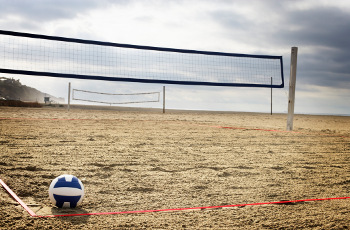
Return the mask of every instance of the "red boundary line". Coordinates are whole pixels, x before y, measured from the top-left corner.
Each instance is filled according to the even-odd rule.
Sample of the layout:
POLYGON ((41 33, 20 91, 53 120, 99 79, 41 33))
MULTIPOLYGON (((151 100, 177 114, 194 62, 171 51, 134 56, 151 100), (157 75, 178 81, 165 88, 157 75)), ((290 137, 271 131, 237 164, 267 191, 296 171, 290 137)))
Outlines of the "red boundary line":
POLYGON ((301 134, 302 132, 291 131, 281 130, 266 129, 256 128, 249 128, 237 127, 221 126, 207 126, 213 128, 231 129, 250 130, 261 131, 278 132, 294 133, 298 133, 301 134))
POLYGON ((338 197, 336 198, 329 198, 311 199, 295 200, 289 201, 267 202, 261 203, 239 204, 230 205, 214 206, 201 207, 179 208, 168 209, 148 210, 124 211, 116 212, 112 212, 92 213, 70 214, 54 215, 40 216, 36 216, 39 217, 43 218, 54 217, 75 216, 100 215, 105 215, 126 214, 132 214, 143 213, 164 212, 180 211, 193 210, 215 209, 222 208, 236 207, 251 206, 263 205, 274 204, 278 204, 295 203, 300 202, 317 201, 332 200, 349 199, 350 197, 338 197))
POLYGON ((315 134, 314 135, 326 136, 333 137, 347 138, 350 138, 350 136, 346 136, 330 134, 326 133, 309 133, 293 131, 279 130, 270 129, 252 128, 235 127, 223 126, 219 126, 205 125, 201 125, 199 126, 204 126, 214 128, 228 129, 241 130, 251 130, 258 131, 275 132, 292 133, 309 135, 315 134))
MULTIPOLYGON (((201 126, 215 128, 227 129, 240 130, 249 130, 260 131, 273 132, 292 133, 309 135, 312 134, 323 136, 335 137, 346 138, 350 138, 350 136, 346 136, 330 134, 326 133, 309 133, 293 131, 280 130, 268 129, 255 128, 239 127, 222 126, 208 125, 203 125, 201 124, 196 126, 201 126)), ((89 119, 69 118, 28 118, 18 117, 12 118, 0 117, 0 120, 69 120, 73 121, 78 120, 97 120, 95 119, 89 119)), ((150 121, 148 120, 143 120, 146 121, 150 121)))
POLYGON ((187 210, 199 210, 210 209, 227 208, 234 207, 253 206, 263 205, 276 204, 282 204, 295 203, 315 201, 336 200, 346 199, 350 199, 350 197, 323 198, 313 199, 292 200, 288 201, 267 202, 261 203, 236 204, 230 205, 210 206, 200 207, 178 208, 167 209, 147 210, 124 211, 114 212, 89 213, 68 214, 52 215, 40 216, 42 215, 37 215, 17 196, 0 178, 0 183, 19 204, 33 217, 45 218, 54 217, 77 216, 103 215, 129 214, 147 213, 160 212, 186 211, 187 210))
POLYGON ((1 184, 5 189, 25 210, 33 217, 37 217, 37 216, 22 200, 7 186, 0 178, 0 182, 1 184))

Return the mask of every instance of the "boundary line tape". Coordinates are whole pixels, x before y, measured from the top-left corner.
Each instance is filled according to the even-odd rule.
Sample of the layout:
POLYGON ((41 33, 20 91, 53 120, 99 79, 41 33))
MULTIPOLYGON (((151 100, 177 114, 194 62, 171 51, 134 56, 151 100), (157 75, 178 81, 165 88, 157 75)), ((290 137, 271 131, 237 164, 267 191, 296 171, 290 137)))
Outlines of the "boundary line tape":
MULTIPOLYGON (((238 127, 224 126, 214 125, 196 124, 196 126, 225 129, 240 130, 248 130, 259 131, 270 132, 291 133, 299 134, 312 135, 316 135, 332 137, 345 138, 350 138, 350 136, 339 135, 335 134, 325 133, 311 133, 295 131, 280 130, 272 129, 253 128, 243 127, 238 127)), ((67 121, 76 121, 83 120, 87 121, 96 120, 123 120, 121 119, 90 119, 70 118, 32 118, 16 117, 14 118, 0 117, 0 120, 46 120, 67 121)), ((146 122, 150 121, 152 120, 138 120, 146 122)), ((170 122, 168 121, 162 121, 165 122, 170 122)))
POLYGON ((350 136, 346 136, 333 134, 323 133, 310 133, 294 131, 280 130, 269 129, 255 128, 234 127, 226 126, 205 125, 200 125, 200 126, 204 126, 212 128, 228 129, 237 130, 247 130, 260 131, 271 132, 290 133, 300 134, 311 135, 316 135, 332 137, 345 138, 350 138, 350 136))
POLYGON ((46 218, 55 217, 78 216, 102 215, 130 214, 148 213, 159 212, 167 212, 195 210, 213 209, 226 208, 236 207, 251 206, 255 206, 275 204, 288 204, 305 202, 318 201, 333 200, 337 200, 350 199, 350 197, 346 197, 324 198, 310 199, 294 200, 284 201, 268 202, 258 203, 236 204, 230 205, 210 206, 198 207, 176 208, 165 209, 147 210, 121 211, 117 212, 112 212, 90 213, 85 213, 67 214, 51 215, 47 215, 43 216, 35 214, 13 191, 0 179, 0 183, 15 200, 33 217, 46 218))
POLYGON ((34 217, 37 216, 21 199, 3 182, 0 178, 0 182, 1 184, 14 199, 27 211, 30 215, 34 217))

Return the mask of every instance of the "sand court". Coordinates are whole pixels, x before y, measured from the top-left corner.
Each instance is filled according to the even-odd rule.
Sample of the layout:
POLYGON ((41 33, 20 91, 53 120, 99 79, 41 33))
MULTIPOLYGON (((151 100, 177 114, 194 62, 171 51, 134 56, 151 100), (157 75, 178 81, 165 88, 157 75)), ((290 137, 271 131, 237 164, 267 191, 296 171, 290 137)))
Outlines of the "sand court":
MULTIPOLYGON (((295 115, 294 132, 286 132, 286 114, 237 113, 211 112, 169 111, 165 114, 154 110, 103 110, 104 107, 92 108, 72 108, 70 112, 62 108, 14 108, 4 107, 0 109, 1 145, 0 175, 2 180, 38 215, 56 215, 74 213, 122 212, 140 210, 174 209, 310 199, 325 198, 350 197, 350 117, 295 115), (48 186, 54 178, 65 173, 72 174, 80 178, 85 187, 85 197, 81 206, 73 210, 55 208, 48 199, 48 186)), ((175 211, 152 213, 73 217, 64 217, 44 219, 30 217, 3 189, 0 193, 1 227, 26 227, 91 228, 99 227, 150 228, 239 228, 311 227, 340 228, 349 225, 350 200, 346 199, 210 209, 195 211, 175 211)))

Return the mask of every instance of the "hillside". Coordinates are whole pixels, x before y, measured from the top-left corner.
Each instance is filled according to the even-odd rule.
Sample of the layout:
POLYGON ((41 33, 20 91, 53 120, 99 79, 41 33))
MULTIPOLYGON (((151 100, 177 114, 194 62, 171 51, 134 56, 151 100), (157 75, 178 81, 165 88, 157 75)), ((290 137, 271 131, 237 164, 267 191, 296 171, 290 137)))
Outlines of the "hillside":
POLYGON ((0 77, 0 98, 4 98, 7 100, 19 100, 24 101, 35 102, 44 103, 44 97, 50 97, 50 100, 56 103, 64 103, 64 98, 57 98, 53 96, 46 93, 44 93, 34 88, 26 86, 27 85, 22 85, 19 80, 18 80, 11 78, 0 77))

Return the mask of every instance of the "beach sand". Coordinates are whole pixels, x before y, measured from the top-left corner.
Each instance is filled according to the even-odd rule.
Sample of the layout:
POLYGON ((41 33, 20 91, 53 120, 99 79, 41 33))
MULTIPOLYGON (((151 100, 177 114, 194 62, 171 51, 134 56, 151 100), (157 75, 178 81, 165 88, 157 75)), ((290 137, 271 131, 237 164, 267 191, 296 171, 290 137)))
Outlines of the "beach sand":
MULTIPOLYGON (((160 110, 130 109, 96 107, 92 108, 74 107, 68 112, 65 108, 20 108, 0 107, 0 177, 38 216, 65 214, 115 212, 233 205, 309 199, 350 197, 350 117, 335 116, 295 115, 293 132, 286 132, 286 114, 273 114, 190 111, 169 111, 164 114, 160 110), (62 174, 73 174, 81 180, 85 187, 85 196, 82 205, 74 209, 60 209, 51 204, 48 197, 48 189, 52 180, 62 174)), ((33 229, 144 229, 251 229, 306 228, 333 229, 350 228, 350 199, 342 199, 276 204, 253 205, 224 208, 128 214, 37 218, 31 216, 1 187, 0 192, 0 229, 24 228, 33 229)))

